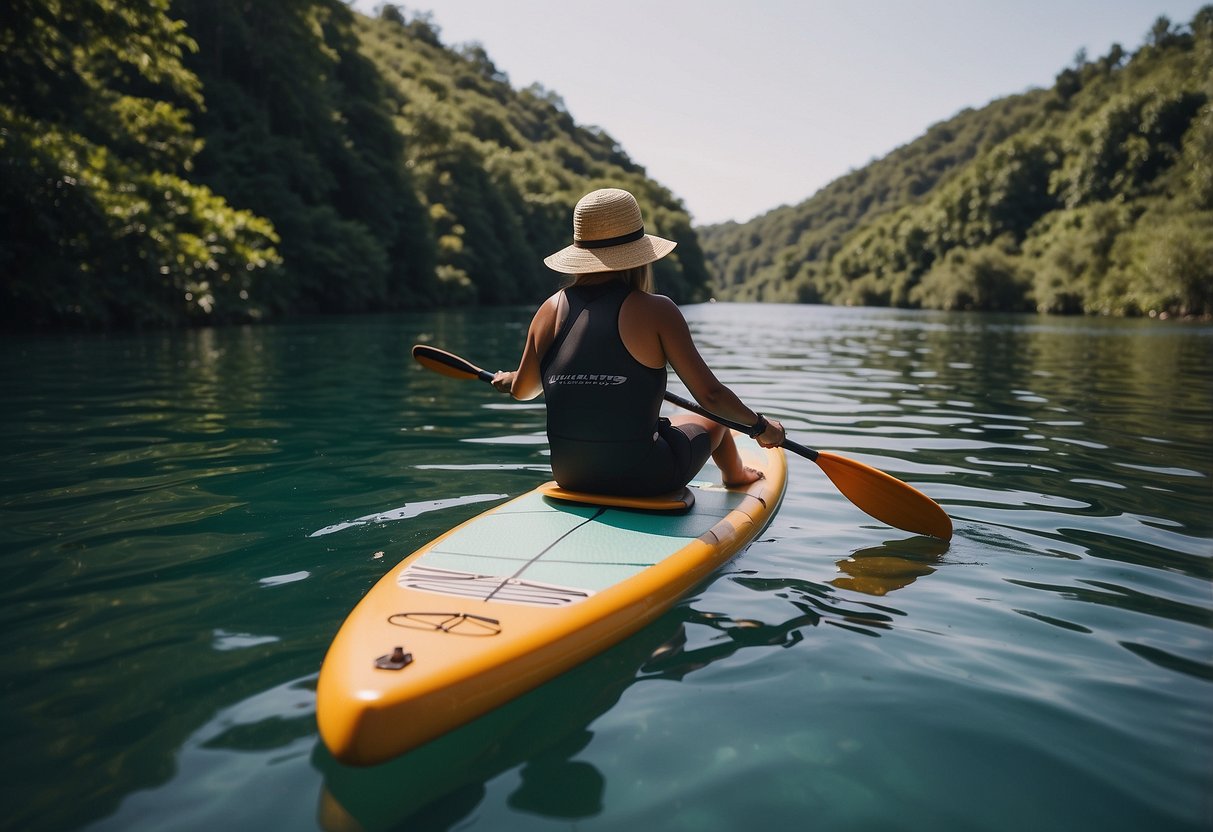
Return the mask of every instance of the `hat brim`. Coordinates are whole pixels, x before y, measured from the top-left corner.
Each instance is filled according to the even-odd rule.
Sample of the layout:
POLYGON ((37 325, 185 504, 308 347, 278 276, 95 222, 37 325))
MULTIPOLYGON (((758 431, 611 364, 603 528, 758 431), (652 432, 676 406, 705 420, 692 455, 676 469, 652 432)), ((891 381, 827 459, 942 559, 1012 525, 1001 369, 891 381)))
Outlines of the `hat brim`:
POLYGON ((625 270, 638 267, 665 258, 676 246, 677 242, 646 234, 642 239, 616 246, 594 249, 582 248, 571 245, 543 259, 546 266, 557 272, 572 275, 625 270))

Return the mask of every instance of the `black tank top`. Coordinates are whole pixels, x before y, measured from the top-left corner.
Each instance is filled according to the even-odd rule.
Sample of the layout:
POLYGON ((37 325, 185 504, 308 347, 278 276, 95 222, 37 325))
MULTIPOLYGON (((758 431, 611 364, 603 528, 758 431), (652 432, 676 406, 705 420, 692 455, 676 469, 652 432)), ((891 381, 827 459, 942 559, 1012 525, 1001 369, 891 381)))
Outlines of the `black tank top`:
POLYGON ((656 440, 660 409, 666 386, 666 368, 651 368, 634 359, 623 343, 618 330, 619 310, 632 289, 620 280, 564 289, 568 305, 567 317, 541 362, 542 383, 546 402, 548 431, 554 478, 565 488, 601 492, 622 478, 635 476, 638 466, 644 465, 656 440))

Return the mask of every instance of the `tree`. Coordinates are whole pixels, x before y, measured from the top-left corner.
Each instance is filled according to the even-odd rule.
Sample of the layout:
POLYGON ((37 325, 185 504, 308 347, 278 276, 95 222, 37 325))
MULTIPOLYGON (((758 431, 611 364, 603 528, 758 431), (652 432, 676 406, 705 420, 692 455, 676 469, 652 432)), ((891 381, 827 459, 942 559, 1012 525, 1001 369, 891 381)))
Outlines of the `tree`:
POLYGON ((177 323, 189 319, 226 321, 260 315, 260 274, 277 263, 276 235, 270 223, 248 212, 234 210, 221 196, 189 179, 200 144, 191 121, 202 104, 199 80, 182 63, 196 45, 167 13, 167 0, 63 0, 53 3, 13 0, 0 25, 0 223, 0 260, 5 276, 0 315, 7 323, 133 325, 177 323))
POLYGON ((404 143, 390 115, 378 70, 360 53, 353 14, 339 0, 282 0, 273 4, 247 3, 242 0, 175 0, 174 9, 189 25, 201 48, 188 61, 208 91, 208 107, 198 126, 208 145, 198 158, 198 176, 233 201, 271 219, 281 235, 284 272, 273 300, 276 310, 352 312, 427 305, 437 300, 432 232, 405 165, 404 143))
POLYGON ((801 297, 832 303, 915 304, 953 308, 1028 308, 1064 312, 1203 314, 1207 273, 1200 268, 1213 196, 1213 6, 1205 6, 1186 28, 1161 17, 1147 35, 1146 44, 1130 57, 1118 44, 1094 62, 1082 51, 1057 77, 1054 88, 1002 99, 934 126, 917 140, 831 183, 800 205, 777 209, 748 223, 699 228, 718 297, 786 300, 785 283, 795 284, 801 297))

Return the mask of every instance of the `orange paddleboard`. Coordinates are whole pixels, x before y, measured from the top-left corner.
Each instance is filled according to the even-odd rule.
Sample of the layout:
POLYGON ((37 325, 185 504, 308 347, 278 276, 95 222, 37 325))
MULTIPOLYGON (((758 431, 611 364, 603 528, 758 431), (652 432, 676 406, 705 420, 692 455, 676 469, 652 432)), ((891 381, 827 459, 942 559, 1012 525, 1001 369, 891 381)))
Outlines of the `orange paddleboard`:
POLYGON ((673 495, 655 503, 641 500, 600 506, 548 484, 469 520, 414 552, 377 582, 346 619, 324 659, 317 690, 317 716, 322 740, 337 760, 354 765, 373 765, 390 759, 475 718, 537 686, 620 641, 652 621, 756 537, 769 522, 784 496, 787 475, 785 455, 781 449, 762 449, 748 437, 735 436, 748 464, 764 472, 766 478, 738 490, 697 481, 685 495, 673 495))

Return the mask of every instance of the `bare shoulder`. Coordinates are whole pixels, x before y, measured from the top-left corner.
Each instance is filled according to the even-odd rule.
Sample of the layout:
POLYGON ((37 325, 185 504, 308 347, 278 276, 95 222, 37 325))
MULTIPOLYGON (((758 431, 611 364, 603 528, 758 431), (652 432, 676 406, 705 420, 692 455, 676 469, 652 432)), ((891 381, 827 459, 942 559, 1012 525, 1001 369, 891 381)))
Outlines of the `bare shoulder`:
POLYGON ((669 298, 634 290, 625 299, 619 319, 619 332, 624 344, 633 357, 647 366, 655 368, 664 367, 669 359, 664 344, 677 339, 676 333, 682 320, 678 308, 669 298))
POLYGON ((534 314, 530 327, 529 337, 542 352, 553 339, 560 326, 562 316, 567 307, 563 291, 558 291, 551 296, 541 304, 534 314))
POLYGON ((534 316, 534 322, 550 325, 555 323, 559 316, 564 295, 563 291, 558 291, 545 300, 539 307, 534 316))
POLYGON ((638 314, 654 325, 683 320, 681 312, 676 304, 667 296, 642 292, 631 293, 628 300, 638 314))

